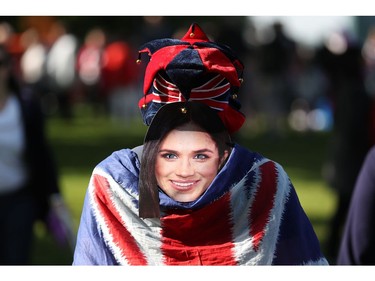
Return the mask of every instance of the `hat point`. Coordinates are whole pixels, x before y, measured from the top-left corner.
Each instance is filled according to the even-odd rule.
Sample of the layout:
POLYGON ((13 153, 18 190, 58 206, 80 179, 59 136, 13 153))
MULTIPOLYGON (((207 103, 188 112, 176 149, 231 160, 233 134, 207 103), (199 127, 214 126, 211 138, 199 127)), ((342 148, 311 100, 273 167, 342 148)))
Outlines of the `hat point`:
POLYGON ((206 34, 205 33, 198 24, 194 23, 193 22, 187 32, 181 40, 184 41, 190 42, 190 43, 198 41, 204 41, 208 42, 209 40, 206 34))

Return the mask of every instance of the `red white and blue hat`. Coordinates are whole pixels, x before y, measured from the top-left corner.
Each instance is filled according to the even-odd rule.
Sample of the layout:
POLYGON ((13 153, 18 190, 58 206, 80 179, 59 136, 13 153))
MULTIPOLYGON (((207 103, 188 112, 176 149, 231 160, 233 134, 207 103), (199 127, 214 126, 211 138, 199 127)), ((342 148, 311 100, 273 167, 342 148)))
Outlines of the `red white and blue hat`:
POLYGON ((192 24, 187 32, 181 40, 168 38, 153 40, 143 45, 139 52, 139 63, 142 54, 147 53, 150 57, 145 71, 143 91, 145 95, 138 101, 144 122, 148 127, 156 113, 163 105, 174 102, 195 101, 202 102, 215 109, 226 127, 230 134, 238 131, 245 121, 245 115, 239 111, 241 106, 237 96, 242 82, 243 64, 229 47, 210 41, 201 28, 196 24, 192 24))

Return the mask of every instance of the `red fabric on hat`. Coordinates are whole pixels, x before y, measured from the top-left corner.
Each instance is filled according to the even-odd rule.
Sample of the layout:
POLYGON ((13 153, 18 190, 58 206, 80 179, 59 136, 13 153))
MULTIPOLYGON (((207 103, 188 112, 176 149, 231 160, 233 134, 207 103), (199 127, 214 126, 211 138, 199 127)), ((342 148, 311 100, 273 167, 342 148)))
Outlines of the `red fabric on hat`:
POLYGON ((227 78, 231 85, 239 87, 240 86, 240 82, 238 78, 237 71, 232 62, 222 52, 217 49, 213 48, 197 48, 203 63, 207 70, 211 72, 215 72, 219 73, 226 78, 227 78))
POLYGON ((198 25, 194 24, 192 24, 187 32, 183 37, 182 40, 185 41, 192 43, 196 42, 207 41, 205 42, 210 41, 209 39, 204 32, 198 25))
MULTIPOLYGON (((183 36, 181 40, 173 39, 162 39, 149 42, 138 53, 148 53, 150 59, 145 71, 143 90, 145 96, 139 100, 139 107, 147 113, 147 104, 152 102, 161 104, 187 100, 194 100, 205 103, 218 110, 219 115, 230 133, 237 131, 243 124, 245 120, 244 114, 239 111, 239 102, 235 101, 237 92, 243 80, 238 75, 242 75, 243 65, 239 59, 232 52, 229 47, 211 42, 201 28, 197 24, 192 24, 187 33, 183 36), (193 93, 194 88, 189 89, 189 79, 202 79, 201 73, 206 74, 211 73, 220 75, 228 80, 230 87, 226 97, 224 93, 216 99, 210 94, 202 93, 202 97, 198 97, 200 93, 193 93), (172 74, 171 78, 183 94, 172 91, 165 91, 161 93, 155 93, 156 89, 150 90, 155 86, 154 81, 158 73, 164 71, 169 75, 172 74), (179 82, 176 76, 182 78, 179 82), (181 71, 174 73, 171 71, 181 71), (185 77, 185 73, 190 75, 185 77)), ((142 113, 148 120, 155 112, 155 107, 152 107, 148 114, 142 113)), ((144 122, 149 125, 149 120, 144 122)))
POLYGON ((151 59, 146 68, 144 80, 144 94, 147 94, 150 88, 157 73, 161 70, 165 70, 166 66, 172 61, 176 54, 180 52, 181 50, 186 49, 187 46, 179 45, 175 45, 177 46, 171 46, 165 47, 155 52, 152 56, 153 59, 151 59))

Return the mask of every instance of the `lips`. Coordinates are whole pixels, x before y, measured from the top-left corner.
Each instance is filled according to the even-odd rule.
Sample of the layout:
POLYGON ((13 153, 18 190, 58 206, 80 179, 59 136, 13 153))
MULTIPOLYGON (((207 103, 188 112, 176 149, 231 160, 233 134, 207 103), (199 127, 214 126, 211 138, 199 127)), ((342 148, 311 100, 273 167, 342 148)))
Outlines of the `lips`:
POLYGON ((198 181, 190 181, 186 182, 176 181, 171 181, 172 185, 175 186, 176 189, 181 190, 188 190, 192 188, 198 181))

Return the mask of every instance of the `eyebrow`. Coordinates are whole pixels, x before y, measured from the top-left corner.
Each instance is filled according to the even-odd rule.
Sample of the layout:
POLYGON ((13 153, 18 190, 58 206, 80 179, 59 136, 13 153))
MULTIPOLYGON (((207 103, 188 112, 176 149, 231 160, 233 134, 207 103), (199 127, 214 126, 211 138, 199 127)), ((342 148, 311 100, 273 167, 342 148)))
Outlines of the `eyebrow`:
MULTIPOLYGON (((211 150, 206 148, 207 149, 201 149, 193 151, 195 153, 213 153, 215 152, 211 150)), ((166 148, 167 149, 163 149, 159 150, 159 153, 164 153, 166 152, 171 153, 178 154, 178 151, 166 148)))

